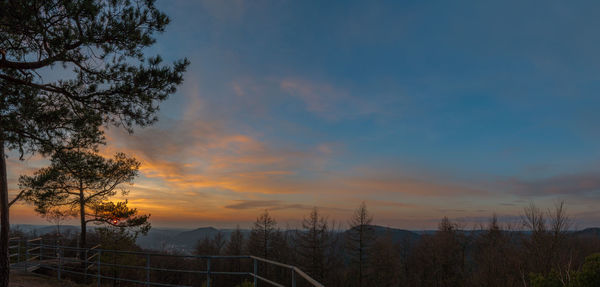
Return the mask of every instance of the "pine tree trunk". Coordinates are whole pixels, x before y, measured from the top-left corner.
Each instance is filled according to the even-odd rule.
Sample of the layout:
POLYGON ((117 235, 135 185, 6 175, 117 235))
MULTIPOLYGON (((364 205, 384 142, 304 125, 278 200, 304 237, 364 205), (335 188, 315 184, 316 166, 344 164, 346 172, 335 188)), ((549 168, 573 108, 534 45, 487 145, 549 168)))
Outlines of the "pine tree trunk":
POLYGON ((85 204, 83 190, 80 186, 80 197, 79 201, 80 205, 80 222, 81 226, 80 237, 80 244, 79 248, 85 248, 86 246, 86 231, 85 208, 85 204))
MULTIPOLYGON (((82 182, 80 181, 79 200, 80 206, 80 229, 81 227, 80 233, 79 248, 86 248, 86 234, 87 230, 85 216, 85 205, 83 189, 82 182)), ((80 250, 80 258, 84 260, 86 254, 84 250, 80 250)), ((83 268, 87 268, 87 267, 83 261, 82 264, 83 268)))
POLYGON ((6 172, 6 159, 4 151, 4 140, 2 137, 2 132, 0 129, 0 287, 8 287, 10 270, 8 249, 9 229, 9 220, 8 197, 7 170, 6 172))

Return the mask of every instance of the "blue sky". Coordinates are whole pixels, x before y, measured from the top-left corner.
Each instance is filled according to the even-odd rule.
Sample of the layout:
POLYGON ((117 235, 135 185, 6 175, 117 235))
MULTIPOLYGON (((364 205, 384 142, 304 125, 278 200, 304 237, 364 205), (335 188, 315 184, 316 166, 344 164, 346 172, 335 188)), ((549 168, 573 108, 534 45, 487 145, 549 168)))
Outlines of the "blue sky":
POLYGON ((519 3, 465 2, 461 5, 447 2, 428 4, 399 1, 373 3, 337 1, 223 2, 203 4, 180 1, 175 5, 166 5, 165 10, 173 19, 173 25, 160 41, 161 51, 173 50, 166 54, 189 55, 193 62, 192 71, 198 71, 205 81, 201 88, 212 89, 226 107, 228 83, 242 79, 267 86, 281 78, 301 79, 304 85, 324 85, 322 93, 311 98, 290 99, 284 91, 256 91, 272 94, 268 115, 254 116, 242 110, 246 115, 231 115, 259 130, 273 120, 296 123, 320 134, 316 137, 307 138, 293 133, 282 136, 282 128, 272 127, 264 129, 265 135, 276 140, 308 143, 321 140, 341 141, 359 157, 399 157, 427 165, 440 166, 472 172, 486 172, 505 175, 521 175, 524 168, 556 162, 570 170, 578 167, 596 153, 594 125, 596 104, 598 47, 596 7, 588 5, 574 7, 564 3, 538 2, 526 7, 519 3))
POLYGON ((253 220, 260 210, 271 209, 281 222, 296 222, 315 205, 331 218, 344 222, 360 202, 365 200, 380 224, 406 228, 430 228, 444 215, 472 224, 486 219, 493 213, 512 219, 531 201, 545 208, 562 199, 580 226, 593 226, 600 218, 598 210, 600 184, 599 116, 600 36, 600 3, 593 1, 376 1, 158 1, 158 5, 171 17, 172 23, 147 53, 158 53, 170 61, 186 56, 192 63, 179 92, 163 104, 158 125, 138 131, 132 136, 111 128, 107 151, 128 151, 145 163, 130 200, 152 214, 159 224, 228 226, 253 220), (180 208, 179 221, 164 206, 180 208))

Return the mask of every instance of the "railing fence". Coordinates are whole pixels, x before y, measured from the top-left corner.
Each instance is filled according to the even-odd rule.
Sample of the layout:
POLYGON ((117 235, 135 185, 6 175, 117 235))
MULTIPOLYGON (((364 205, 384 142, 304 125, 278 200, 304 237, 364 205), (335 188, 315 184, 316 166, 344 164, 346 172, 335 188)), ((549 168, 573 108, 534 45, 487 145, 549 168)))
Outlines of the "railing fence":
POLYGON ((101 249, 99 245, 89 248, 82 248, 63 246, 56 244, 45 244, 42 238, 23 240, 19 238, 9 238, 9 257, 12 268, 23 268, 30 272, 41 268, 55 271, 58 280, 62 280, 64 274, 72 274, 81 276, 86 283, 94 279, 99 287, 108 282, 125 282, 148 286, 182 287, 203 286, 210 287, 216 276, 229 275, 250 278, 252 286, 258 286, 258 282, 264 282, 276 287, 297 286, 298 280, 302 280, 311 286, 322 287, 324 286, 306 274, 297 267, 254 256, 220 256, 178 255, 129 251, 101 249), (259 274, 259 262, 265 268, 264 272, 275 267, 289 271, 289 282, 285 285, 259 274), (162 282, 159 279, 173 273, 178 274, 177 278, 186 275, 190 278, 191 285, 185 285, 162 282), (214 266, 225 266, 225 262, 218 265, 219 261, 237 261, 237 271, 230 271, 218 270, 214 266), (188 267, 179 267, 175 269, 162 266, 171 259, 180 259, 188 267), (241 267, 243 260, 248 263, 251 270, 243 271, 241 267), (135 277, 123 277, 123 270, 129 270, 135 277))

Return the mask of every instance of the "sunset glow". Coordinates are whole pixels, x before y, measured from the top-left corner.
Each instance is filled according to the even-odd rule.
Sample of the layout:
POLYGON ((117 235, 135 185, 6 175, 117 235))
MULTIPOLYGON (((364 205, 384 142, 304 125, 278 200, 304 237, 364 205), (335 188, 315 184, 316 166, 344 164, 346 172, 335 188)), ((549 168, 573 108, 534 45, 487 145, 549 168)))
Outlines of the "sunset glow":
MULTIPOLYGON (((261 211, 268 209, 281 227, 296 227, 315 205, 330 219, 345 225, 354 209, 365 200, 376 224, 407 229, 432 229, 444 215, 471 226, 484 222, 495 212, 503 222, 517 220, 524 206, 533 201, 544 209, 563 199, 578 228, 595 226, 600 218, 598 123, 600 99, 597 94, 599 66, 598 3, 541 6, 516 1, 512 4, 475 2, 459 7, 450 2, 439 2, 435 8, 418 1, 392 1, 376 4, 356 0, 342 6, 331 1, 279 1, 268 4, 262 1, 158 1, 157 5, 173 20, 149 52, 161 54, 168 62, 186 56, 192 63, 178 92, 162 104, 157 124, 135 130, 133 134, 114 126, 106 129, 107 145, 100 150, 105 157, 123 151, 142 162, 139 175, 126 198, 131 206, 151 215, 152 226, 175 227, 249 227, 261 211)), ((10 199, 18 192, 18 177, 48 164, 47 160, 37 155, 20 160, 17 152, 8 153, 10 199)), ((45 223, 26 202, 11 206, 11 223, 45 223)))

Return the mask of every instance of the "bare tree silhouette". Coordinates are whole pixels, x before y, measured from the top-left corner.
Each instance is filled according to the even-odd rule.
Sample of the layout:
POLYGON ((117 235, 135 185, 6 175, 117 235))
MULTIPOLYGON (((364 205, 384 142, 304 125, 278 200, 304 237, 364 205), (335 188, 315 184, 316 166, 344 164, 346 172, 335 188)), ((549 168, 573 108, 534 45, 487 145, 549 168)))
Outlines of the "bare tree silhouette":
POLYGON ((367 286, 366 281, 368 276, 367 272, 370 249, 375 238, 373 227, 371 225, 373 218, 367 209, 366 203, 362 202, 360 206, 355 211, 349 223, 349 230, 347 231, 346 242, 346 249, 351 260, 352 265, 357 269, 357 281, 358 286, 367 286))

